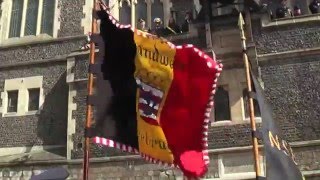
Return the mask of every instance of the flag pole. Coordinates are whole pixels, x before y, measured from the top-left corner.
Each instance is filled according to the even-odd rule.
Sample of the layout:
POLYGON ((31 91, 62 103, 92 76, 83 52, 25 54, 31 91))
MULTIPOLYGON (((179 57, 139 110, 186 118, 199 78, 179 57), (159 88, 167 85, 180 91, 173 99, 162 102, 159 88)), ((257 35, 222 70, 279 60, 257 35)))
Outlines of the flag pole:
MULTIPOLYGON (((89 164, 89 160, 90 142, 90 138, 85 134, 84 155, 83 164, 83 180, 88 180, 89 164)), ((92 113, 92 106, 87 100, 86 118, 85 127, 85 131, 89 129, 91 127, 92 113)), ((91 33, 93 34, 97 33, 96 32, 97 21, 94 15, 96 8, 96 0, 93 0, 93 9, 92 16, 91 33)), ((88 80, 87 91, 88 89, 88 97, 93 94, 93 74, 94 73, 90 72, 87 74, 89 75, 88 80)), ((92 42, 90 44, 90 64, 94 64, 95 60, 95 44, 96 43, 92 42)))
MULTIPOLYGON (((252 132, 252 140, 253 146, 254 160, 255 164, 256 178, 257 178, 257 180, 261 173, 259 158, 258 141, 257 137, 255 136, 256 128, 256 124, 255 120, 254 109, 253 100, 251 96, 248 96, 250 117, 250 120, 252 132)), ((243 59, 245 67, 246 74, 247 86, 248 92, 251 92, 252 90, 252 86, 250 74, 249 62, 247 54, 246 39, 244 30, 244 26, 245 22, 241 13, 239 15, 238 24, 240 32, 241 39, 242 45, 243 55, 243 59)))

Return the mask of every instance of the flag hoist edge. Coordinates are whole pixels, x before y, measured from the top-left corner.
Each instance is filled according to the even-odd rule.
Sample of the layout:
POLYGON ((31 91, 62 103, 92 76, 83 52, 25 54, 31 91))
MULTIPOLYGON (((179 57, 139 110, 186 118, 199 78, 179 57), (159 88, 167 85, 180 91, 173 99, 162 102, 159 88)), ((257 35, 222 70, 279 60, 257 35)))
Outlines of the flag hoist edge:
MULTIPOLYGON (((190 49, 188 50, 197 56, 202 60, 206 61, 206 65, 210 68, 215 70, 215 77, 212 81, 211 90, 205 110, 203 113, 202 128, 201 126, 202 136, 201 140, 202 150, 202 158, 206 167, 209 163, 209 159, 210 161, 208 150, 208 131, 210 120, 210 114, 212 109, 214 105, 214 97, 216 90, 218 78, 222 70, 222 64, 215 61, 215 56, 213 60, 208 55, 197 48, 190 44, 179 46, 174 45, 174 44, 163 39, 159 41, 163 41, 173 50, 190 49)), ((176 167, 182 169, 180 163, 180 168, 176 162, 170 162, 162 160, 154 156, 145 154, 138 148, 131 146, 126 143, 121 143, 111 138, 107 138, 99 136, 92 138, 96 144, 116 148, 123 151, 132 153, 139 154, 145 159, 150 162, 166 166, 172 167, 176 167)), ((118 22, 114 17, 110 15, 110 12, 106 11, 108 18, 113 24, 116 28, 123 29, 130 29, 136 36, 140 36, 147 39, 155 39, 155 36, 139 30, 132 28, 131 25, 123 25, 118 22)), ((199 176, 194 174, 190 176, 199 176)))

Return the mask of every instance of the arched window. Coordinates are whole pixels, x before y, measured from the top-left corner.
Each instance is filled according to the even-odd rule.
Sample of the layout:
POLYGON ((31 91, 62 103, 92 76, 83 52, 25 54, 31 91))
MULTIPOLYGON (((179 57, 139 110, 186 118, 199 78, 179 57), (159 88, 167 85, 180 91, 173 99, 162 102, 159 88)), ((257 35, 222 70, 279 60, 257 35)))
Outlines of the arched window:
POLYGON ((143 19, 146 23, 147 21, 147 2, 146 4, 145 0, 137 0, 137 2, 135 12, 136 16, 135 14, 135 21, 136 25, 138 23, 138 19, 143 19))
POLYGON ((121 5, 119 13, 119 20, 121 24, 131 24, 131 8, 128 1, 126 0, 122 0, 121 4, 120 2, 121 5))
MULTIPOLYGON (((245 118, 249 118, 250 117, 248 98, 248 92, 247 88, 244 88, 242 94, 243 98, 244 112, 245 118)), ((261 117, 261 114, 259 106, 257 100, 253 99, 254 107, 254 111, 255 117, 261 117)))
MULTIPOLYGON (((153 20, 158 17, 159 18, 163 21, 164 21, 164 11, 163 3, 159 0, 154 0, 154 1, 151 6, 151 14, 152 20, 151 18, 152 22, 152 26, 150 27, 154 28, 154 25, 153 20)), ((166 22, 162 22, 164 23, 166 22)))
POLYGON ((214 102, 214 120, 215 122, 225 120, 231 120, 231 115, 229 101, 229 93, 224 87, 220 86, 217 89, 215 96, 214 102))

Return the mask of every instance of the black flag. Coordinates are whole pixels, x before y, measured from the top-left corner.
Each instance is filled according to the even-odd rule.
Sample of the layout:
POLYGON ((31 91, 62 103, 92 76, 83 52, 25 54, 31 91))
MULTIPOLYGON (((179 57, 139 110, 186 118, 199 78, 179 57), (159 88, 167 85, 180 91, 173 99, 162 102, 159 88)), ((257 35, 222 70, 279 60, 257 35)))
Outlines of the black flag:
POLYGON ((260 108, 262 120, 262 138, 263 140, 266 159, 266 176, 268 180, 303 180, 304 178, 298 167, 296 162, 295 162, 293 153, 291 148, 287 141, 284 140, 280 129, 277 125, 272 116, 272 111, 269 105, 266 101, 263 90, 260 85, 255 76, 251 72, 251 75, 256 93, 257 100, 260 108))

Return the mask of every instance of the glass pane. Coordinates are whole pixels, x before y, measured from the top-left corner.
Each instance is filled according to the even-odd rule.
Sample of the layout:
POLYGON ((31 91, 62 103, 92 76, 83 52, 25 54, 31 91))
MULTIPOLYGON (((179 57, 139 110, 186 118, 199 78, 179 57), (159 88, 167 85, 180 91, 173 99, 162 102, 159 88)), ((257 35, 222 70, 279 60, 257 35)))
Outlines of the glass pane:
POLYGON ((7 112, 17 112, 18 98, 18 90, 13 90, 15 91, 9 91, 7 92, 8 96, 7 112))
POLYGON ((215 99, 214 107, 215 113, 215 121, 227 120, 231 120, 231 116, 229 102, 229 95, 228 91, 227 91, 222 87, 218 87, 216 92, 215 99))
POLYGON ((139 19, 143 19, 147 24, 147 3, 146 5, 145 0, 138 0, 137 2, 136 9, 136 13, 135 11, 136 17, 136 24, 138 29, 141 29, 141 27, 138 22, 139 19))
POLYGON ((43 8, 42 12, 41 27, 41 34, 47 34, 52 36, 53 34, 54 15, 55 9, 55 1, 57 0, 43 0, 43 8))
POLYGON ((121 24, 131 24, 131 8, 128 3, 127 1, 122 1, 122 7, 120 9, 120 20, 119 20, 121 24))
POLYGON ((164 20, 164 10, 162 2, 159 0, 154 0, 154 2, 151 7, 152 24, 151 28, 154 29, 155 25, 153 22, 153 20, 156 18, 160 18, 163 22, 164 20))
POLYGON ((28 0, 26 16, 25 32, 24 34, 25 36, 30 35, 36 35, 37 25, 38 10, 39 4, 39 0, 28 0))
POLYGON ((12 8, 11 12, 10 29, 9 34, 9 38, 14 37, 20 37, 21 27, 22 14, 23 8, 23 0, 13 0, 12 8))
POLYGON ((39 109, 39 103, 40 89, 38 88, 34 88, 36 89, 29 89, 28 91, 29 95, 28 110, 29 111, 35 111, 39 109))

